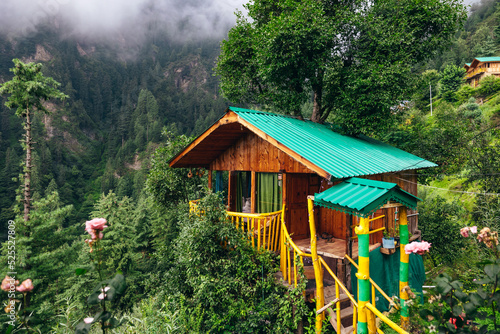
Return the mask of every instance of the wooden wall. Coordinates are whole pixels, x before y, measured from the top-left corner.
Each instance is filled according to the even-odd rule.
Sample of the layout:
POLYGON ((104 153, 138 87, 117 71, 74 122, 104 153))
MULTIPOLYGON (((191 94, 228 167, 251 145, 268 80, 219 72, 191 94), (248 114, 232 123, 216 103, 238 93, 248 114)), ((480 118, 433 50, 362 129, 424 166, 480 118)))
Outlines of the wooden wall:
POLYGON ((266 172, 277 173, 277 172, 300 173, 312 173, 314 172, 276 147, 265 141, 255 134, 249 133, 243 137, 211 163, 210 168, 212 170, 245 171, 266 172))

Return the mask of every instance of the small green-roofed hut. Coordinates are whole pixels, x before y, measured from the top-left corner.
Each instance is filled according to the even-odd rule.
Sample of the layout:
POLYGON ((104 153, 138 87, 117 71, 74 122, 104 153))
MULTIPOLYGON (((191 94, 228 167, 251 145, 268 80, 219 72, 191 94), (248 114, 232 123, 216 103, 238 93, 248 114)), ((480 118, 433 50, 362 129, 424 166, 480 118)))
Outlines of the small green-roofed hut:
MULTIPOLYGON (((208 186, 212 189, 225 189, 228 212, 264 213, 279 210, 284 206, 284 222, 295 243, 304 251, 310 249, 310 231, 308 220, 307 197, 324 191, 350 178, 388 182, 392 185, 398 185, 390 193, 398 193, 402 199, 405 194, 417 196, 417 170, 437 166, 429 161, 364 135, 346 135, 337 125, 315 123, 306 119, 260 111, 233 107, 229 107, 217 121, 170 160, 169 165, 173 168, 208 169, 208 186)), ((357 256, 357 240, 353 238, 353 226, 357 224, 359 218, 348 211, 336 211, 318 205, 314 212, 319 236, 318 253, 325 257, 338 276, 346 278, 344 257, 351 245, 353 258, 357 256)), ((384 217, 373 222, 373 229, 395 229, 397 217, 397 207, 385 206, 377 210, 368 210, 365 214, 374 217, 384 217)), ((409 228, 415 239, 419 237, 418 218, 414 206, 410 206, 409 217, 409 228)), ((369 236, 370 249, 375 249, 381 244, 383 231, 379 230, 369 236)))

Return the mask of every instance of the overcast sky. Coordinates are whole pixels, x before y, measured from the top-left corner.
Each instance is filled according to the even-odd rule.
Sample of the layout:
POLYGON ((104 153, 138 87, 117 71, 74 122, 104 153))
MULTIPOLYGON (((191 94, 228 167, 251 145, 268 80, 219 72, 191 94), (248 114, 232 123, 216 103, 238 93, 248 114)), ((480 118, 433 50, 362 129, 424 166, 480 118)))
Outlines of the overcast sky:
POLYGON ((236 9, 242 10, 245 0, 0 0, 0 31, 6 33, 22 33, 30 30, 43 20, 51 18, 52 22, 66 28, 68 34, 80 34, 86 36, 100 37, 119 34, 125 37, 139 37, 153 24, 160 24, 168 27, 170 31, 175 31, 180 27, 191 27, 185 34, 197 36, 201 38, 212 37, 222 37, 230 26, 234 25, 235 21, 234 13, 236 9))
MULTIPOLYGON (((223 38, 229 27, 235 24, 235 9, 243 10, 242 4, 248 0, 0 0, 0 32, 18 34, 33 30, 36 25, 43 20, 51 17, 52 24, 59 24, 67 35, 77 35, 100 39, 108 36, 122 38, 126 40, 141 40, 147 30, 153 25, 166 27, 170 33, 180 39, 189 38, 205 38, 210 37, 223 38), (178 32, 184 27, 182 35, 178 32)), ((464 0, 467 5, 475 0, 464 0)))

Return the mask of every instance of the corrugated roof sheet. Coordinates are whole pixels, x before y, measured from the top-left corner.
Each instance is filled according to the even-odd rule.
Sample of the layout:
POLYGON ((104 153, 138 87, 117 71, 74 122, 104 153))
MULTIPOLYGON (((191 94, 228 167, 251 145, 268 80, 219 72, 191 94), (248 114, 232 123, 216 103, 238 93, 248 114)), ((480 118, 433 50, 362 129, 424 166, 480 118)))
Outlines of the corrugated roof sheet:
POLYGON ((301 156, 324 170, 335 178, 343 178, 392 172, 438 166, 436 164, 381 142, 365 136, 349 136, 338 133, 331 124, 320 124, 287 116, 252 110, 230 107, 229 109, 234 112, 240 117, 301 156))
POLYGON ((500 61, 500 57, 476 57, 478 58, 474 58, 481 62, 487 62, 496 61, 500 61))
POLYGON ((367 217, 373 213, 389 201, 394 201, 416 210, 417 203, 420 199, 408 193, 400 188, 397 184, 379 181, 357 178, 350 178, 334 186, 319 194, 315 194, 314 199, 314 204, 362 217, 367 217))

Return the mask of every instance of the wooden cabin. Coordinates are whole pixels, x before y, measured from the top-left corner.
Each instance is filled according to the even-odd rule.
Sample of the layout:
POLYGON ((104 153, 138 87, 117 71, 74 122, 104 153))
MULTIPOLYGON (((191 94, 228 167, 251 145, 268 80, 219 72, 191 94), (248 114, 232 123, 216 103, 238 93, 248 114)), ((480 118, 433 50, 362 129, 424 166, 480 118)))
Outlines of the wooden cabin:
POLYGON ((465 63, 464 67, 466 71, 466 82, 473 87, 477 87, 480 81, 484 78, 491 75, 500 76, 500 57, 480 57, 475 59, 470 63, 465 63))
MULTIPOLYGON (((259 213, 279 210, 285 205, 284 219, 287 228, 295 243, 304 250, 308 250, 310 237, 307 206, 307 197, 321 192, 350 177, 358 177, 395 183, 410 194, 417 196, 417 184, 416 169, 437 166, 431 162, 363 135, 351 136, 341 134, 338 128, 331 124, 321 124, 288 116, 252 110, 229 107, 218 121, 169 161, 172 168, 204 168, 209 170, 209 187, 214 188, 214 179, 220 182, 220 177, 214 177, 212 173, 228 171, 227 202, 228 211, 259 213)), ((316 206, 314 211, 317 224, 318 253, 329 259, 329 264, 340 278, 345 267, 344 254, 357 257, 357 245, 352 230, 357 218, 348 214, 316 206)), ((376 212, 374 216, 386 216, 372 222, 372 230, 385 226, 388 231, 396 228, 397 208, 387 207, 376 212)), ((408 226, 414 240, 420 236, 416 212, 409 210, 408 226)), ((370 249, 378 247, 384 233, 378 231, 370 236, 370 249)))

